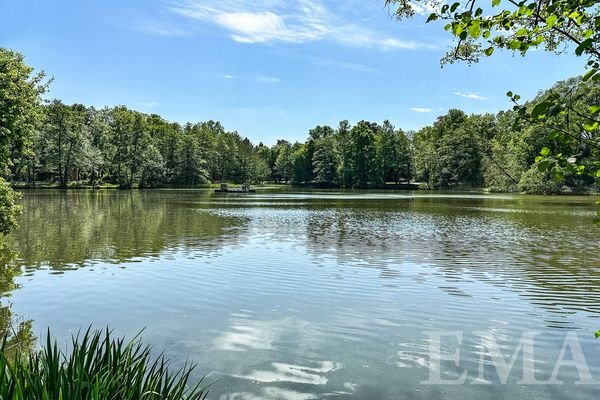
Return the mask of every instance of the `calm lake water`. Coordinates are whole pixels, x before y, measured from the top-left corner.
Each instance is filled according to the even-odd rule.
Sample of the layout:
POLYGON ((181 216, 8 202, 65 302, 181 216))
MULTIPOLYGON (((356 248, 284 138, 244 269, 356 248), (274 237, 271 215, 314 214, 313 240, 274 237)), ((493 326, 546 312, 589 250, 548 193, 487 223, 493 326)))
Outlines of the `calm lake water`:
MULTIPOLYGON (((198 362, 197 377, 208 373, 207 382, 218 380, 208 398, 221 400, 304 399, 599 399, 600 385, 575 385, 579 371, 574 366, 561 366, 557 376, 564 384, 523 385, 523 358, 520 352, 504 384, 487 349, 495 343, 508 364, 522 337, 536 331, 534 359, 536 378, 541 381, 551 377, 565 340, 572 345, 577 338, 594 379, 600 381, 600 341, 592 338, 600 325, 600 229, 590 224, 594 214, 593 198, 408 193, 267 191, 245 196, 218 196, 209 191, 42 191, 25 193, 21 228, 9 238, 9 250, 18 253, 13 263, 23 271, 15 276, 1 277, 3 315, 32 322, 33 332, 41 338, 49 326, 62 343, 80 328, 111 326, 116 333, 131 336, 144 328, 143 340, 166 353, 177 365, 188 359, 198 362), (465 385, 425 384, 431 374, 455 380, 466 370, 465 385), (451 335, 462 331, 462 339, 443 337, 436 356, 432 331, 451 335), (458 363, 442 359, 459 352, 458 363)), ((570 345, 563 358, 570 361, 578 350, 570 345)))

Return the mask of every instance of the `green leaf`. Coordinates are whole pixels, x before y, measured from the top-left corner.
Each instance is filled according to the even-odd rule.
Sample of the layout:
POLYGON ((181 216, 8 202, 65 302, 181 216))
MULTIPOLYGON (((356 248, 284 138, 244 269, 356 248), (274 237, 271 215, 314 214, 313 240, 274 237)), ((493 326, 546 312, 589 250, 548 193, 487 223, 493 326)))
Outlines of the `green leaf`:
POLYGON ((562 108, 560 105, 556 104, 549 107, 546 113, 546 116, 550 117, 558 115, 562 110, 562 108))
POLYGON ((492 6, 494 7, 499 5, 501 1, 502 0, 492 0, 492 6))
POLYGON ((556 22, 558 18, 556 15, 552 14, 546 18, 546 23, 549 27, 553 27, 556 22))
POLYGON ((494 50, 494 48, 492 47, 490 47, 486 49, 484 53, 485 53, 485 55, 489 57, 490 56, 493 54, 494 50))
POLYGON ((538 118, 544 114, 548 109, 551 104, 550 102, 546 101, 536 104, 531 112, 531 117, 534 118, 538 118))
POLYGON ((462 24, 457 23, 453 23, 453 27, 452 27, 454 35, 458 36, 463 32, 464 28, 462 24))
POLYGON ((550 153, 550 149, 547 147, 543 147, 540 152, 541 155, 545 157, 549 155, 550 153))
POLYGON ((585 50, 591 47, 593 42, 593 38, 589 38, 585 40, 576 48, 575 52, 577 56, 581 56, 585 50))
POLYGON ((585 73, 582 79, 584 81, 586 81, 590 79, 597 71, 596 69, 591 69, 585 73))
POLYGON ((513 92, 512 91, 508 91, 506 94, 506 96, 511 97, 513 96, 513 92))
POLYGON ((590 114, 593 115, 599 112, 600 110, 600 106, 596 105, 589 107, 590 114))
POLYGON ((509 44, 509 48, 512 50, 516 50, 520 48, 522 43, 522 41, 518 40, 512 40, 509 44))
POLYGON ((586 131, 590 132, 594 131, 598 129, 599 123, 595 121, 593 122, 589 122, 584 124, 583 127, 586 131))
POLYGON ((454 12, 459 6, 460 4, 459 2, 455 2, 455 4, 454 2, 450 8, 450 12, 454 12))
POLYGON ((560 182, 564 180, 564 172, 559 170, 556 170, 554 173, 554 177, 553 177, 556 182, 560 182))
POLYGON ((527 29, 523 28, 521 28, 514 34, 517 36, 527 36, 529 32, 527 29))
POLYGON ((599 330, 595 332, 595 337, 596 339, 600 338, 600 330, 599 330))
POLYGON ((475 22, 469 27, 469 31, 468 32, 470 36, 476 39, 481 35, 481 31, 479 22, 475 22))
POLYGON ((434 13, 433 13, 431 14, 430 14, 426 21, 428 23, 432 21, 434 21, 438 19, 438 15, 434 13))

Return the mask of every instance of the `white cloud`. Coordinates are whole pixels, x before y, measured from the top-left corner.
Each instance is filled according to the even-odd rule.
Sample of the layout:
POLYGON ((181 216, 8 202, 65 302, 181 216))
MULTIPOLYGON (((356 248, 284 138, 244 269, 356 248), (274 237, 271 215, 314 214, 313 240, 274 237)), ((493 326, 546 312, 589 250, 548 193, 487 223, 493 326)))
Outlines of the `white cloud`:
POLYGON ((455 95, 471 99, 482 100, 486 100, 485 98, 479 95, 479 93, 475 93, 469 92, 465 93, 461 92, 456 91, 458 92, 454 92, 455 95))
POLYGON ((319 0, 298 0, 294 2, 278 0, 258 0, 251 2, 236 0, 178 0, 170 6, 169 10, 178 15, 208 23, 213 23, 227 30, 231 39, 241 43, 262 43, 275 42, 298 43, 313 41, 326 40, 349 46, 378 49, 382 51, 426 49, 434 49, 435 46, 415 40, 406 40, 386 35, 368 28, 347 22, 337 13, 330 12, 319 0))
POLYGON ((398 40, 399 39, 387 38, 389 39, 384 39, 381 43, 382 48, 387 49, 416 49, 422 46, 424 46, 418 42, 414 41, 407 41, 409 42, 398 40))
POLYGON ((226 79, 233 79, 236 77, 232 75, 228 75, 226 74, 221 76, 226 79))
POLYGON ((411 110, 415 112, 422 113, 431 113, 432 111, 432 109, 430 108, 412 107, 411 110))

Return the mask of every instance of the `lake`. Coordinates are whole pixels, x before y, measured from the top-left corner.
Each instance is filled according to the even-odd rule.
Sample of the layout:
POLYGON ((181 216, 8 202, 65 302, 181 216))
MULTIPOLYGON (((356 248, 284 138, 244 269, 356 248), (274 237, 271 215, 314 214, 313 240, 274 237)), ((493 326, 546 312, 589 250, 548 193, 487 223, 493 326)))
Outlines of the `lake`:
POLYGON ((600 325, 600 229, 590 224, 594 214, 593 198, 412 192, 316 191, 272 190, 249 195, 217 195, 208 190, 103 191, 43 191, 24 192, 21 228, 9 237, 6 251, 12 251, 14 270, 1 278, 3 317, 30 323, 35 335, 43 338, 48 326, 62 344, 81 328, 110 326, 119 335, 133 336, 141 330, 144 341, 180 365, 189 359, 198 363, 195 377, 207 374, 206 382, 216 381, 208 398, 222 400, 303 399, 598 399, 600 385, 591 383, 584 372, 600 382, 600 341, 593 338, 600 325), (527 381, 525 365, 534 365, 537 384, 527 381), (559 358, 565 364, 554 371, 559 358), (438 378, 461 384, 440 383, 438 378))

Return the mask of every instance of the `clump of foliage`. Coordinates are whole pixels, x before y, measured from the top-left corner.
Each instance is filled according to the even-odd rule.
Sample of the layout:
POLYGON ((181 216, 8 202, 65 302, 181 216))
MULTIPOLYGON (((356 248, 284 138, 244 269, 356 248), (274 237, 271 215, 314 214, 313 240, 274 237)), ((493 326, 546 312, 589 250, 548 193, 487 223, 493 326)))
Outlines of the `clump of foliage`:
POLYGON ((33 74, 33 69, 25 64, 23 56, 19 53, 0 48, 0 235, 5 235, 16 226, 16 218, 21 210, 15 203, 17 196, 2 177, 9 172, 14 156, 28 154, 31 144, 31 140, 41 116, 41 94, 45 92, 47 84, 43 83, 44 73, 33 74))
POLYGON ((9 357, 6 353, 7 340, 4 340, 0 349, 0 398, 18 400, 42 399, 53 400, 106 400, 113 399, 126 400, 131 399, 198 400, 206 398, 207 389, 200 386, 202 381, 191 387, 187 386, 194 366, 187 365, 173 372, 169 367, 169 363, 163 355, 153 361, 150 347, 143 345, 138 338, 126 343, 122 338, 114 339, 109 331, 93 331, 89 329, 82 335, 72 337, 72 349, 68 355, 59 349, 56 341, 52 341, 49 334, 44 348, 39 351, 9 357))
MULTIPOLYGON (((523 124, 540 126, 547 130, 548 138, 557 143, 557 147, 544 147, 535 160, 541 172, 551 171, 559 182, 566 174, 590 177, 600 181, 600 137, 598 133, 600 126, 600 105, 597 98, 583 108, 578 106, 579 100, 587 96, 586 83, 600 80, 600 17, 597 0, 492 0, 486 4, 476 0, 462 0, 446 4, 438 0, 385 0, 386 5, 394 7, 396 16, 400 19, 413 16, 417 13, 429 12, 427 22, 442 21, 444 29, 452 34, 455 40, 451 49, 442 59, 442 63, 461 61, 469 63, 476 62, 483 56, 491 57, 496 49, 506 49, 524 56, 531 50, 539 48, 558 53, 573 52, 576 57, 584 56, 588 59, 586 72, 567 93, 550 92, 532 102, 524 104, 520 103, 520 96, 511 91, 507 93, 513 103, 516 116, 514 120, 516 127, 523 124), (572 145, 567 152, 561 151, 565 144, 572 145)), ((600 223, 600 208, 595 222, 600 223)))
POLYGON ((11 230, 17 226, 17 218, 21 211, 22 207, 16 203, 20 196, 20 194, 13 191, 9 184, 4 179, 0 177, 0 235, 7 235, 11 230))
POLYGON ((552 179, 552 178, 548 172, 540 172, 537 167, 533 166, 522 174, 518 186, 520 192, 531 194, 558 194, 564 191, 559 183, 552 179))

